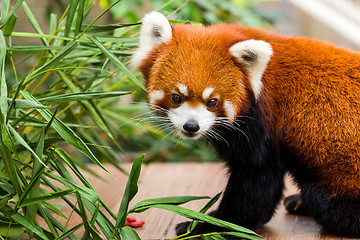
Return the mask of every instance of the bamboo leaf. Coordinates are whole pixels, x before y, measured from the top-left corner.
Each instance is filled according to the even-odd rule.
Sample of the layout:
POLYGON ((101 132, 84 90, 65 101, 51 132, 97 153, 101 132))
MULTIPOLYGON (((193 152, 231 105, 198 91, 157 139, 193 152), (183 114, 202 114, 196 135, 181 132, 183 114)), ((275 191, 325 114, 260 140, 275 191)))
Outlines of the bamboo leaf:
POLYGON ((4 123, 2 123, 0 128, 1 132, 0 137, 0 145, 1 143, 0 149, 0 153, 1 159, 3 162, 7 173, 16 192, 19 193, 21 192, 21 188, 17 173, 18 173, 16 166, 12 158, 11 152, 10 150, 3 141, 3 132, 5 128, 6 128, 4 123))
POLYGON ((12 224, 11 225, 6 223, 0 222, 0 236, 19 236, 24 233, 25 229, 22 225, 12 224))
MULTIPOLYGON (((156 205, 152 205, 151 208, 157 208, 169 211, 188 218, 195 220, 202 221, 221 227, 235 231, 255 235, 259 235, 254 232, 250 230, 232 223, 224 221, 224 220, 217 219, 208 215, 201 213, 188 209, 174 205, 160 204, 156 205)), ((139 208, 138 210, 140 211, 144 211, 144 209, 139 208)), ((147 209, 150 207, 143 207, 147 209)))
POLYGON ((12 15, 8 20, 4 26, 3 28, 3 32, 4 36, 11 36, 12 33, 15 26, 16 20, 17 20, 17 16, 16 15, 12 15))
POLYGON ((42 230, 42 229, 28 221, 24 216, 19 213, 16 213, 16 214, 12 216, 12 219, 19 224, 25 227, 33 232, 43 239, 48 240, 48 238, 44 233, 42 230))
MULTIPOLYGON (((2 15, 3 18, 1 22, 0 23, 0 29, 2 29, 9 19, 13 16, 15 12, 22 4, 24 0, 18 0, 11 10, 8 12, 6 16, 2 15)), ((4 5, 6 2, 5 0, 5 2, 4 5)), ((2 13, 3 15, 3 12, 2 13)))
POLYGON ((125 224, 129 203, 136 194, 138 190, 138 188, 137 184, 140 174, 142 161, 144 157, 144 153, 143 155, 136 159, 133 164, 128 180, 126 186, 121 203, 118 214, 116 222, 116 228, 121 228, 125 226, 125 224))
POLYGON ((6 49, 6 44, 2 31, 0 31, 0 49, 2 49, 0 52, 0 109, 4 119, 6 119, 7 115, 8 108, 7 95, 7 85, 5 77, 5 63, 6 51, 3 50, 6 49))
POLYGON ((188 203, 186 202, 202 199, 209 199, 209 197, 205 196, 199 196, 201 197, 195 196, 182 196, 180 197, 172 197, 156 198, 143 200, 135 204, 129 212, 129 213, 133 212, 137 212, 137 209, 147 207, 151 207, 152 205, 161 204, 179 205, 181 204, 188 203))
POLYGON ((25 85, 30 82, 33 78, 35 76, 39 73, 41 73, 45 72, 56 64, 60 61, 66 56, 72 52, 79 44, 80 43, 76 40, 73 40, 67 44, 62 50, 49 61, 41 67, 36 70, 32 73, 28 75, 27 76, 25 79, 23 84, 25 85))
POLYGON ((8 100, 9 106, 12 102, 13 104, 13 108, 17 109, 24 108, 22 109, 35 108, 46 108, 48 107, 30 100, 16 99, 13 103, 13 99, 8 98, 8 100))
POLYGON ((72 178, 72 181, 68 179, 63 178, 56 175, 45 172, 46 175, 51 178, 61 183, 70 188, 74 188, 78 190, 77 191, 81 196, 82 197, 89 199, 89 201, 95 202, 95 201, 99 200, 99 196, 96 192, 95 190, 82 186, 78 185, 72 178))
POLYGON ((68 12, 65 28, 64 35, 65 37, 69 37, 69 36, 71 29, 74 17, 75 17, 76 9, 79 3, 79 0, 71 0, 68 12))
POLYGON ((115 91, 111 92, 81 92, 71 93, 60 95, 46 97, 38 99, 39 102, 42 102, 48 104, 56 104, 75 101, 83 101, 87 100, 96 99, 107 98, 120 96, 129 94, 129 92, 115 91))
POLYGON ((142 23, 140 22, 135 22, 137 23, 123 24, 110 24, 102 26, 96 25, 90 26, 85 26, 81 27, 83 28, 82 30, 87 28, 86 32, 89 33, 93 33, 106 32, 113 31, 117 29, 122 28, 139 25, 142 23))
POLYGON ((125 227, 121 229, 120 234, 121 240, 141 240, 140 238, 134 229, 130 227, 125 227))
POLYGON ((53 199, 60 198, 66 195, 68 195, 77 191, 76 189, 67 189, 65 190, 64 190, 39 196, 34 198, 29 199, 22 201, 22 202, 19 206, 19 207, 23 207, 27 206, 41 202, 47 201, 53 199))
MULTIPOLYGON (((22 6, 23 10, 29 21, 32 25, 37 33, 42 34, 43 34, 43 31, 42 31, 40 26, 36 19, 31 10, 28 6, 26 2, 24 1, 22 4, 22 6)), ((44 44, 44 45, 48 46, 49 45, 47 39, 43 37, 41 39, 44 44)))
POLYGON ((75 26, 74 35, 77 36, 81 29, 81 27, 83 22, 85 6, 85 0, 80 0, 78 9, 77 14, 76 23, 75 21, 75 26))
MULTIPOLYGON (((212 206, 217 202, 220 197, 222 193, 221 191, 220 193, 219 193, 214 197, 198 212, 203 213, 204 213, 212 206)), ((189 225, 187 229, 187 232, 191 232, 196 226, 198 222, 198 220, 193 220, 195 221, 192 221, 189 225)))
POLYGON ((142 83, 142 82, 137 79, 125 66, 115 55, 111 52, 100 42, 93 36, 88 36, 89 39, 106 55, 110 60, 112 62, 125 74, 136 84, 142 89, 145 91, 146 91, 146 89, 142 83))
POLYGON ((46 166, 36 153, 34 151, 21 136, 10 124, 7 124, 7 127, 10 131, 14 137, 15 141, 16 140, 30 152, 33 156, 38 161, 43 165, 46 167, 46 166))
MULTIPOLYGON (((79 136, 65 124, 60 120, 57 118, 55 118, 52 124, 52 126, 63 139, 71 145, 78 150, 82 152, 87 156, 95 163, 102 168, 102 169, 110 174, 107 169, 103 166, 93 153, 90 150, 79 136)), ((52 116, 51 112, 45 109, 37 109, 37 110, 47 121, 51 121, 52 116)), ((21 91, 21 93, 26 99, 31 100, 38 102, 35 98, 25 91, 21 91)))

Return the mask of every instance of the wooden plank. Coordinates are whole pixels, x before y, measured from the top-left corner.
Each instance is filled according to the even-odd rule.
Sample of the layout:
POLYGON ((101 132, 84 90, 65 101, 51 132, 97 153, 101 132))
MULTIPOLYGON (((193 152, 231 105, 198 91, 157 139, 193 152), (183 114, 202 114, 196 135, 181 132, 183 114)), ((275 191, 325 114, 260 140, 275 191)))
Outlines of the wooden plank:
MULTIPOLYGON (((212 197, 225 188, 227 177, 226 170, 221 163, 153 163, 147 166, 143 166, 139 182, 139 192, 130 204, 132 206, 137 202, 144 199, 161 197, 193 195, 198 196, 208 196, 212 197)), ((270 222, 260 229, 255 230, 259 233, 266 239, 303 239, 307 240, 324 239, 343 239, 326 235, 321 231, 321 227, 310 217, 299 216, 287 214, 282 204, 278 208, 275 215, 270 222)), ((170 239, 176 236, 174 229, 177 223, 189 220, 172 213, 157 209, 151 209, 139 214, 133 214, 137 219, 145 221, 145 226, 136 229, 141 239, 170 239)), ((112 174, 112 176, 101 170, 95 166, 90 166, 105 179, 105 182, 87 173, 84 174, 103 200, 116 214, 118 210, 127 179, 127 176, 111 165, 106 165, 106 167, 112 174)), ((291 178, 286 176, 284 196, 286 196, 297 193, 298 189, 292 183, 291 178)), ((183 206, 197 211, 203 207, 208 200, 198 200, 183 205, 183 206)), ((82 221, 74 215, 68 223, 69 227, 73 226, 82 221)), ((65 208, 62 212, 67 216, 71 215, 71 209, 65 208)), ((122 165, 126 170, 131 170, 131 164, 124 164, 122 165)), ((77 235, 81 236, 83 232, 78 230, 77 235)), ((61 222, 65 223, 66 219, 59 219, 61 222)))

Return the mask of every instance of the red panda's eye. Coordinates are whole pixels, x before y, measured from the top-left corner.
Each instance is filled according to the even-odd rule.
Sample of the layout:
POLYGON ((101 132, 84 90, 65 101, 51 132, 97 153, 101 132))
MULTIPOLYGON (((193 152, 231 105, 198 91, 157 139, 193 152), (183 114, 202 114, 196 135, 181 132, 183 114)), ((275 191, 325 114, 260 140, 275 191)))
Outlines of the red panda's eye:
POLYGON ((181 104, 182 102, 182 97, 180 95, 176 94, 172 94, 172 99, 173 103, 177 104, 181 104))
POLYGON ((209 100, 206 104, 207 107, 212 108, 216 106, 217 104, 217 99, 213 98, 209 100))

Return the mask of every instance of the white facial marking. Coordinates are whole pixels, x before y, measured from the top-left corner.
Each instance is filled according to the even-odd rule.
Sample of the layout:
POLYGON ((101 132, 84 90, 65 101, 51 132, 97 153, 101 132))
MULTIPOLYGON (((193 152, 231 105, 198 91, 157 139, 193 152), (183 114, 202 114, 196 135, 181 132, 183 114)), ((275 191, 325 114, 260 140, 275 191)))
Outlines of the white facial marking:
POLYGON ((224 107, 226 114, 230 121, 234 121, 236 116, 235 117, 236 113, 234 106, 230 101, 226 100, 224 102, 224 107))
POLYGON ((186 86, 184 84, 180 83, 178 83, 177 86, 181 94, 184 94, 182 95, 187 96, 188 95, 188 91, 186 86))
POLYGON ((205 100, 209 98, 212 93, 213 93, 214 89, 213 87, 208 87, 203 91, 202 96, 202 98, 205 100))
POLYGON ((262 76, 273 53, 272 47, 269 43, 259 40, 255 40, 251 39, 253 40, 249 40, 237 43, 230 48, 230 52, 238 61, 243 63, 248 70, 250 83, 254 93, 255 99, 259 98, 263 84, 262 83, 262 76))
POLYGON ((150 105, 155 105, 159 100, 163 99, 164 95, 164 92, 161 90, 154 90, 150 92, 148 96, 149 101, 150 105))
POLYGON ((172 30, 171 26, 169 22, 165 16, 158 12, 150 12, 143 17, 142 24, 139 39, 139 47, 135 51, 132 57, 131 61, 131 65, 136 68, 140 66, 142 62, 146 58, 153 48, 159 45, 168 41, 172 39, 172 30))
POLYGON ((212 127, 216 118, 215 114, 207 110, 204 105, 200 105, 194 108, 189 106, 186 102, 181 106, 174 109, 170 109, 168 116, 175 128, 176 133, 180 138, 187 139, 191 138, 184 134, 185 130, 183 128, 184 124, 189 120, 194 120, 198 122, 200 128, 191 139, 198 139, 206 132, 212 127))

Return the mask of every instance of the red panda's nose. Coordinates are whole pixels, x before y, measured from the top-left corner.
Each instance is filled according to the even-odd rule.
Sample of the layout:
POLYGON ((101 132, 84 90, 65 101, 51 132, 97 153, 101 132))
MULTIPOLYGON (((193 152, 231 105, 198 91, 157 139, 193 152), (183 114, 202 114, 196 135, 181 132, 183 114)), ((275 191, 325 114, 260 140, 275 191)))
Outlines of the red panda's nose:
POLYGON ((183 125, 183 129, 188 132, 190 133, 194 133, 198 131, 200 128, 200 127, 197 121, 192 119, 190 120, 189 120, 183 125))

